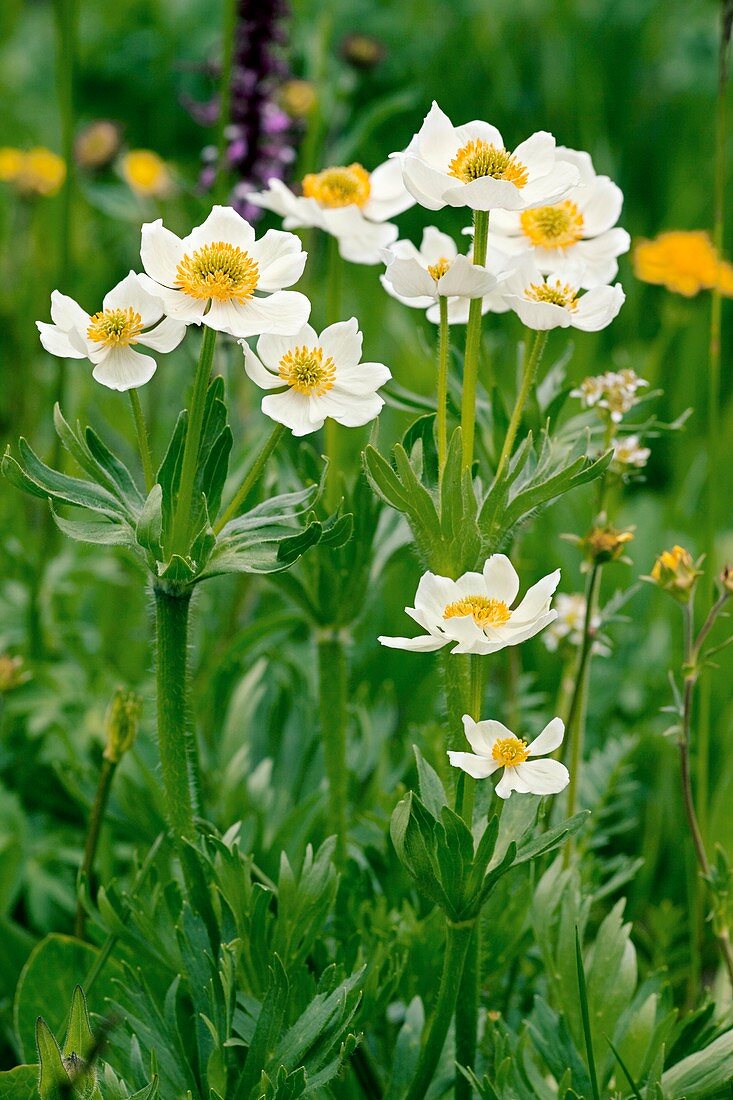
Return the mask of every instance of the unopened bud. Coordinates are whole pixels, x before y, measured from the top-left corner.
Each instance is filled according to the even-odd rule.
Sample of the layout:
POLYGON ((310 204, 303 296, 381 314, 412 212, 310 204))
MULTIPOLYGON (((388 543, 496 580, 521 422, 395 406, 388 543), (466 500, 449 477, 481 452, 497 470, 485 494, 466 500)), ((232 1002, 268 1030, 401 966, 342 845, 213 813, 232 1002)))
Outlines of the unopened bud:
POLYGON ((101 169, 107 166, 113 161, 119 150, 121 142, 121 127, 116 123, 109 120, 97 120, 90 123, 79 132, 74 143, 74 152, 77 163, 83 168, 93 170, 101 169))
POLYGON ((13 690, 29 679, 30 674, 25 670, 23 659, 19 656, 11 656, 8 654, 0 654, 0 696, 13 690))
POLYGON ((634 538, 632 530, 620 530, 608 525, 597 525, 590 530, 580 542, 584 555, 589 562, 595 565, 600 565, 619 560, 623 555, 626 544, 634 538))
POLYGON ((106 745, 103 754, 104 758, 116 764, 122 759, 123 755, 131 749, 137 736, 142 705, 141 699, 134 692, 118 689, 110 702, 105 718, 106 745))
POLYGON ((724 591, 733 594, 733 566, 727 564, 723 569, 720 576, 720 583, 724 591))
POLYGON ((657 585, 681 602, 685 603, 689 601, 698 578, 701 574, 688 550, 676 544, 672 549, 662 552, 656 560, 651 572, 651 580, 657 585))
POLYGON ((377 66, 385 57, 386 51, 384 44, 374 36, 358 33, 354 33, 346 36, 343 40, 341 46, 342 57, 355 68, 363 70, 368 70, 377 66))

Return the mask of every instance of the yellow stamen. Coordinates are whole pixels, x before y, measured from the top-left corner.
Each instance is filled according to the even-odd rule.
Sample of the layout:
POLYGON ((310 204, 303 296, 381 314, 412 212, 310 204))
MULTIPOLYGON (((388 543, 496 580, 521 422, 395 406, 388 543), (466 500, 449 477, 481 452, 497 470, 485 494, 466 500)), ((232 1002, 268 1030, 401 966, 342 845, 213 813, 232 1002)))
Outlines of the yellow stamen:
POLYGON ((137 344, 136 338, 143 330, 142 316, 131 307, 124 308, 106 309, 98 312, 91 317, 87 333, 88 339, 108 347, 122 347, 137 344))
POLYGON ((514 767, 526 761, 529 756, 527 742, 513 735, 506 738, 498 739, 494 744, 492 750, 492 757, 499 764, 505 767, 514 767))
POLYGON ((472 616, 476 625, 482 629, 488 626, 499 626, 507 622, 511 618, 511 613, 504 601, 479 595, 472 595, 461 599, 446 606, 443 615, 444 619, 472 616))
POLYGON ((578 304, 577 291, 567 284, 563 285, 557 279, 554 284, 545 283, 531 284, 525 291, 525 297, 529 300, 554 304, 569 310, 575 310, 578 304))
POLYGON ((223 302, 233 301, 241 303, 252 298, 259 279, 258 263, 246 252, 229 243, 220 241, 202 246, 190 256, 186 254, 178 265, 174 285, 195 299, 204 300, 212 299, 223 302))
POLYGON ((303 180, 302 189, 304 197, 313 198, 322 206, 330 208, 338 208, 350 205, 363 207, 369 199, 371 191, 370 175, 360 164, 355 163, 344 167, 339 166, 326 168, 319 173, 306 175, 303 180))
POLYGON ((436 282, 444 275, 447 273, 451 265, 452 261, 445 257, 441 257, 433 264, 428 266, 427 271, 436 282))
POLYGON ((470 141, 457 152, 448 166, 449 174, 466 183, 485 177, 511 182, 518 188, 523 188, 528 180, 528 168, 505 149, 503 149, 480 139, 470 141))
POLYGON ((573 246, 582 238, 584 219, 576 204, 568 199, 561 203, 523 211, 520 216, 521 229, 533 245, 549 249, 564 249, 573 246))
POLYGON ((309 348, 304 345, 295 348, 287 353, 280 361, 279 376, 296 392, 310 396, 321 396, 331 390, 335 382, 336 368, 333 360, 330 356, 325 359, 322 347, 309 348))

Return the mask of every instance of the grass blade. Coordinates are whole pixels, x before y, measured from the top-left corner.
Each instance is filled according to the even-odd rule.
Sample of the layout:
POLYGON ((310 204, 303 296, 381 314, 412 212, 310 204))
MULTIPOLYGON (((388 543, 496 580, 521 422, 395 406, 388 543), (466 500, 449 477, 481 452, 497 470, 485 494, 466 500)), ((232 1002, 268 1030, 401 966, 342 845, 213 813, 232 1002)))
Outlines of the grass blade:
POLYGON ((593 1096, 593 1100, 600 1100, 592 1042, 585 976, 578 930, 576 925, 576 957, 581 1013, 586 1050, 587 1061, 593 1096))

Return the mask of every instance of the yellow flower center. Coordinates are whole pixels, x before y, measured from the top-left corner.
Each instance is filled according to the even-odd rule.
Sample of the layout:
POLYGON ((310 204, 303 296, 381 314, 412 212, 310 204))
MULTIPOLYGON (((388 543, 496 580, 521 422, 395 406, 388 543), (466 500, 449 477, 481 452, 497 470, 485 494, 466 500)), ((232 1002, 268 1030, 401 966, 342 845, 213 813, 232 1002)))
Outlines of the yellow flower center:
POLYGON ((333 360, 330 356, 324 359, 323 349, 319 347, 310 348, 304 345, 295 348, 287 353, 280 361, 279 374, 283 381, 297 392, 309 396, 321 396, 331 390, 335 381, 336 369, 333 360))
POLYGON ((575 245, 582 237, 584 219, 576 204, 568 199, 561 203, 523 211, 520 216, 521 229, 534 246, 550 249, 564 249, 575 245))
POLYGON ((258 264, 247 252, 229 243, 220 241, 200 247, 190 257, 187 253, 178 265, 174 285, 195 299, 206 300, 212 299, 223 302, 233 301, 241 303, 251 299, 258 284, 259 274, 258 264))
POLYGON ((451 265, 452 261, 445 257, 441 257, 433 264, 428 266, 427 271, 436 282, 447 273, 451 265))
POLYGON ((492 748, 492 758, 500 765, 507 767, 514 767, 526 761, 530 757, 526 740, 512 736, 505 738, 497 739, 492 748))
POLYGON ((138 342, 136 338, 144 328, 140 314, 131 307, 124 308, 106 309, 98 312, 91 317, 87 333, 88 339, 108 347, 125 347, 138 342))
POLYGON ((525 291, 525 296, 528 300, 553 304, 569 310, 575 310, 578 304, 577 291, 567 284, 563 285, 557 279, 554 284, 545 283, 531 284, 525 291))
POLYGON ((322 207, 338 208, 350 205, 363 207, 369 199, 371 191, 370 175, 360 164, 354 163, 348 166, 330 167, 316 174, 308 174, 303 178, 302 189, 304 197, 315 199, 322 207))
POLYGON ((511 613, 504 601, 479 595, 473 595, 461 599, 446 606, 443 615, 444 619, 471 616, 477 626, 483 629, 488 626, 499 626, 507 622, 511 618, 511 613))
POLYGON ((518 188, 523 188, 528 180, 528 171, 525 165, 504 149, 479 139, 470 141, 457 152, 450 163, 448 169, 449 174, 466 183, 485 177, 511 182, 518 188))
POLYGON ((668 570, 675 573, 681 565, 692 569, 693 563, 691 556, 687 550, 679 545, 676 545, 670 550, 663 551, 659 556, 655 562, 650 575, 657 581, 661 578, 663 570, 668 570))

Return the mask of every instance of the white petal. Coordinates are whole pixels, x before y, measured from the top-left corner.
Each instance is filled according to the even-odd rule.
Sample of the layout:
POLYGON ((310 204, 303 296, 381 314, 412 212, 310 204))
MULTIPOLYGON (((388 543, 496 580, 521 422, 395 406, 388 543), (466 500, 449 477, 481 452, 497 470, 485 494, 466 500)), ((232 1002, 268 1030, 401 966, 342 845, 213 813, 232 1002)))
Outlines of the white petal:
POLYGON ((442 232, 433 226, 429 226, 424 229, 420 250, 421 255, 428 264, 432 264, 443 258, 454 260, 458 254, 458 250, 453 238, 442 232))
POLYGON ((446 203, 455 207, 468 207, 474 210, 489 211, 497 208, 512 209, 522 209, 527 205, 523 190, 510 181, 484 176, 467 183, 450 183, 444 190, 443 197, 446 203))
POLYGON ((182 291, 165 287, 142 273, 139 277, 142 286, 154 297, 158 297, 162 301, 165 314, 188 324, 200 324, 207 306, 206 300, 195 299, 182 291))
POLYGON ((431 165, 446 168, 460 147, 464 143, 459 132, 434 100, 423 122, 420 130, 408 147, 407 153, 415 152, 431 165))
POLYGON ((166 353, 176 348, 184 338, 186 331, 186 324, 171 317, 165 317, 156 327, 138 337, 138 343, 157 351, 166 353))
POLYGON ((578 189, 575 200, 583 217, 583 236, 594 237, 614 227, 621 213, 623 202, 623 195, 619 187, 607 177, 597 177, 592 184, 578 189))
POLYGON ((538 206, 552 204, 565 197, 577 185, 579 177, 577 169, 572 165, 566 162, 556 161, 554 168, 546 175, 530 179, 522 191, 525 207, 538 206))
POLYGON ((75 329, 85 333, 90 321, 90 317, 75 300, 55 289, 51 295, 51 316, 53 323, 66 332, 75 329))
POLYGON ((550 721, 538 736, 528 745, 529 756, 542 756, 550 753, 556 750, 562 742, 564 736, 565 728, 564 724, 561 718, 557 717, 550 721))
POLYGON ((543 578, 529 589, 520 604, 512 613, 511 621, 514 626, 521 624, 528 623, 539 615, 543 614, 549 609, 551 598, 559 583, 561 571, 558 569, 543 578))
POLYGON ((431 301, 436 300, 438 292, 435 280, 421 263, 414 259, 406 259, 396 258, 387 265, 386 271, 382 279, 388 283, 397 295, 405 299, 417 299, 431 301))
POLYGON ((581 330, 591 332, 600 330, 607 326, 618 314, 625 300, 625 295, 619 283, 612 286, 606 286, 596 287, 586 292, 579 301, 578 306, 574 313, 572 320, 573 327, 581 330))
POLYGON ((272 419, 287 426, 295 436, 299 437, 310 434, 322 427, 323 419, 314 422, 309 415, 309 403, 307 397, 290 389, 282 393, 270 394, 263 398, 261 405, 262 411, 272 419))
POLYGON ((392 376, 390 371, 384 364, 367 362, 363 362, 349 368, 343 368, 337 367, 334 389, 339 392, 344 391, 356 395, 364 396, 373 393, 388 381, 392 376))
POLYGON ((446 606, 457 599, 456 583, 452 579, 441 576, 428 571, 420 579, 415 596, 415 607, 425 612, 432 622, 443 624, 443 614, 446 606))
POLYGON ((509 606, 513 603, 519 589, 519 578, 516 571, 508 557, 503 554, 493 554, 486 560, 483 571, 483 580, 485 584, 487 594, 496 599, 501 600, 509 606))
POLYGON ((330 356, 336 365, 337 370, 341 367, 348 369, 357 365, 361 357, 362 351, 363 336, 358 327, 357 319, 353 317, 347 321, 339 322, 331 325, 322 331, 319 342, 323 350, 325 356, 330 356))
POLYGON ((443 638, 432 635, 426 635, 413 638, 391 637, 380 636, 378 640, 384 647, 416 652, 433 652, 443 647, 446 643, 448 639, 443 638))
POLYGON ((510 295, 504 295, 506 302, 516 313, 524 325, 536 331, 546 331, 558 328, 565 328, 570 327, 572 320, 570 311, 563 307, 550 302, 542 301, 529 301, 524 296, 510 295))
POLYGON ((495 146, 500 149, 504 147, 503 139, 499 130, 491 124, 483 120, 474 120, 455 128, 461 145, 467 144, 470 140, 479 140, 495 146))
POLYGON ((502 775, 495 789, 497 796, 503 799, 507 799, 515 788, 516 777, 514 773, 516 769, 505 767, 502 775))
POLYGON ((555 759, 526 761, 515 768, 517 775, 530 793, 540 795, 556 794, 566 788, 569 782, 569 774, 566 766, 555 759))
POLYGON ((36 325, 39 331, 41 343, 45 350, 51 354, 62 358, 79 359, 87 358, 86 350, 80 350, 71 343, 69 335, 57 326, 43 322, 37 321, 36 325))
MULTIPOLYGON (((279 291, 269 296, 261 298, 256 297, 235 306, 235 318, 230 317, 230 325, 222 330, 238 337, 249 337, 265 333, 289 335, 299 331, 307 322, 311 307, 309 300, 301 293, 289 291, 279 291)), ((208 323, 208 314, 204 319, 204 323, 208 323)))
POLYGON ((104 296, 103 303, 103 309, 122 309, 131 308, 140 314, 143 326, 147 328, 161 319, 164 311, 161 298, 151 295, 141 283, 139 278, 135 272, 131 272, 104 296))
POLYGON ((243 350, 245 371, 249 378, 260 388, 269 390, 279 388, 284 385, 283 380, 277 375, 270 372, 243 340, 241 344, 243 350))
POLYGON ((93 376, 96 381, 111 389, 122 392, 142 386, 151 379, 156 370, 156 362, 152 357, 140 354, 129 347, 118 347, 110 350, 108 354, 94 367, 93 376))
POLYGON ((470 753, 453 751, 447 751, 451 765, 460 769, 475 779, 482 779, 486 778, 495 772, 499 765, 494 761, 470 753))
POLYGON ((405 305, 411 308, 419 308, 426 309, 429 307, 434 308, 436 312, 435 323, 439 321, 437 298, 429 297, 422 297, 414 298, 406 297, 397 293, 394 288, 385 275, 379 277, 384 290, 393 298, 405 305))
POLYGON ((345 393, 339 393, 335 388, 319 398, 311 398, 311 409, 318 408, 320 413, 335 420, 346 427, 359 427, 369 422, 378 416, 384 404, 384 399, 374 393, 364 396, 356 396, 345 393))
POLYGON ((436 169, 418 157, 407 154, 402 159, 403 176, 406 188, 423 207, 432 210, 440 210, 446 205, 445 192, 450 185, 450 178, 444 169, 436 169))
POLYGON ((514 151, 515 158, 526 167, 530 178, 546 176, 553 170, 556 162, 556 144, 553 135, 545 131, 537 131, 519 145, 514 151))
POLYGON ((282 358, 290 351, 299 346, 313 347, 318 346, 320 342, 318 334, 309 324, 305 324, 298 332, 287 336, 267 334, 260 337, 257 344, 257 352, 265 366, 274 372, 278 372, 282 358))
POLYGON ((461 255, 457 257, 447 272, 438 282, 438 291, 440 295, 473 298, 483 297, 495 288, 497 284, 496 277, 481 266, 473 264, 466 256, 461 255))
POLYGON ((383 222, 404 212, 414 204, 414 198, 406 189, 403 181, 401 167, 398 161, 390 159, 374 169, 370 176, 370 198, 362 208, 362 212, 367 219, 377 222, 383 222))
POLYGON ((307 253, 303 251, 300 239, 294 234, 270 229, 261 239, 251 246, 250 253, 259 265, 258 291, 274 291, 293 285, 301 277, 307 258, 307 253))
POLYGON ((492 752, 495 742, 499 739, 515 737, 514 733, 500 722, 495 720, 488 720, 476 721, 468 715, 463 715, 464 733, 474 752, 480 755, 491 757, 492 752))
POLYGON ((204 245, 220 242, 228 243, 246 252, 250 252, 255 240, 255 232, 251 224, 247 221, 231 207, 216 205, 211 211, 203 223, 192 231, 190 235, 183 240, 184 251, 188 253, 198 250, 204 245))
POLYGON ((142 226, 140 255, 146 273, 157 282, 168 287, 174 287, 177 268, 184 255, 183 241, 163 226, 162 218, 152 223, 147 223, 142 226))

